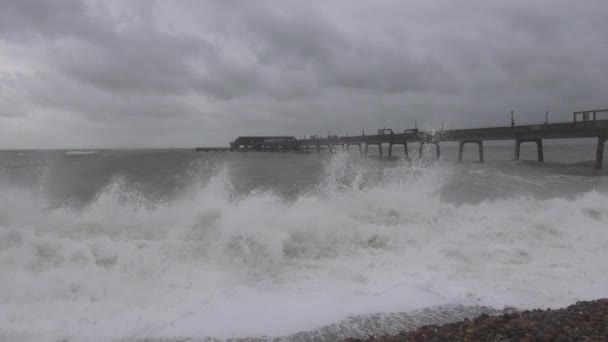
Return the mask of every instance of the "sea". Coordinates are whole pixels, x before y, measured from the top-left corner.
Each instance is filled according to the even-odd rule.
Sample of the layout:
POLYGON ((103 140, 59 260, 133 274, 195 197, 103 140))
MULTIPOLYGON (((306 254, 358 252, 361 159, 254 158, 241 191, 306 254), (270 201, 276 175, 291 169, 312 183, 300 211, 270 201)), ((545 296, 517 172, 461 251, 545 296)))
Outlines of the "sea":
POLYGON ((545 163, 536 162, 536 145, 523 144, 521 161, 513 160, 513 144, 485 144, 485 163, 478 163, 477 146, 467 144, 463 163, 456 162, 458 145, 443 144, 439 161, 432 145, 420 157, 411 145, 411 161, 404 158, 402 148, 395 147, 393 157, 362 156, 354 149, 332 153, 198 153, 191 149, 145 150, 25 150, 0 152, 0 341, 327 341, 381 335, 428 324, 441 324, 486 313, 563 307, 578 301, 608 297, 608 170, 593 170, 594 141, 545 142, 545 163))

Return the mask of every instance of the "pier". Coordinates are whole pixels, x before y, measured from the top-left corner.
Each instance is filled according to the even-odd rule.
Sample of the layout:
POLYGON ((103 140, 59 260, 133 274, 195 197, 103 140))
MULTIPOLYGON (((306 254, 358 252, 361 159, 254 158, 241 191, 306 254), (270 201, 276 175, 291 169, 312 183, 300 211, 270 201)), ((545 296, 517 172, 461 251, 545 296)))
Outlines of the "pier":
POLYGON ((441 155, 440 144, 444 142, 459 142, 458 162, 462 162, 464 149, 466 145, 477 145, 479 154, 479 161, 484 163, 484 152, 483 145, 484 141, 514 140, 514 159, 518 160, 520 155, 520 147, 522 143, 535 143, 537 148, 537 161, 544 162, 543 139, 597 138, 595 169, 602 169, 605 143, 608 137, 608 109, 574 112, 572 122, 548 123, 533 125, 515 125, 512 119, 511 126, 431 131, 423 131, 416 129, 407 129, 398 133, 386 128, 378 130, 376 135, 367 135, 363 132, 356 136, 344 136, 330 135, 326 137, 312 136, 308 138, 298 139, 292 136, 240 137, 230 143, 230 151, 305 152, 319 152, 323 151, 333 152, 340 146, 345 152, 355 145, 361 155, 367 155, 369 146, 378 146, 380 156, 384 155, 383 146, 387 146, 387 156, 393 156, 393 145, 404 145, 404 157, 409 158, 408 144, 418 144, 418 155, 422 156, 424 145, 429 144, 434 145, 437 159, 441 155), (607 115, 606 119, 599 118, 600 115, 607 115))

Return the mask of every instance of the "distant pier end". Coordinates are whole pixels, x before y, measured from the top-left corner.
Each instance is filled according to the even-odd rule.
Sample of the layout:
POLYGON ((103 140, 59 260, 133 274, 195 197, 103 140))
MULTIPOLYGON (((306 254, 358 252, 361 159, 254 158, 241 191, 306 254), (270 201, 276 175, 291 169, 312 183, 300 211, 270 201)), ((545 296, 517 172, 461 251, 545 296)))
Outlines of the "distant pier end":
POLYGON ((300 144, 298 140, 293 136, 241 136, 230 143, 230 151, 246 151, 269 152, 282 152, 295 151, 299 150, 300 144))

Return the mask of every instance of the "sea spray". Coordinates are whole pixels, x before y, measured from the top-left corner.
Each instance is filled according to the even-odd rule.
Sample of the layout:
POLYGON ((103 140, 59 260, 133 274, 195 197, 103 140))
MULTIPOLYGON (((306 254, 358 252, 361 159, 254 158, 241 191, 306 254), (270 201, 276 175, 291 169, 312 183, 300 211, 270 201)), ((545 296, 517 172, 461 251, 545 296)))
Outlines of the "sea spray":
POLYGON ((152 338, 286 336, 341 322, 357 325, 347 317, 376 317, 368 315, 408 312, 441 305, 484 306, 499 309, 511 305, 519 308, 561 306, 577 300, 605 296, 608 275, 608 195, 599 191, 587 191, 574 196, 543 199, 526 196, 458 203, 444 200, 443 190, 454 182, 460 171, 448 163, 397 161, 395 167, 379 168, 371 160, 339 154, 324 160, 323 179, 292 199, 266 188, 236 194, 230 165, 214 167, 211 177, 198 179, 194 168, 191 186, 180 196, 168 200, 154 201, 116 177, 86 205, 50 207, 35 191, 6 187, 0 192, 0 304, 0 335, 22 340, 68 339, 97 341, 152 338))

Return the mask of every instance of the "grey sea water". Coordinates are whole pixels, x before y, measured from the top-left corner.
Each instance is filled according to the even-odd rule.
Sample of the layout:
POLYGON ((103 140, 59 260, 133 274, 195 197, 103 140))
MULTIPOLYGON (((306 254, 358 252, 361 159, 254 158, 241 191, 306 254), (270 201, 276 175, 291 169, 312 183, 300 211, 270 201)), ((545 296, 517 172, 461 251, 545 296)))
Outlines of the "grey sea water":
POLYGON ((429 323, 440 323, 506 308, 558 307, 579 300, 606 297, 608 281, 608 172, 593 170, 594 145, 583 141, 575 144, 555 143, 545 144, 545 164, 536 163, 534 145, 523 146, 522 161, 512 161, 513 145, 485 145, 486 164, 476 163, 476 146, 467 146, 464 164, 456 163, 457 145, 442 146, 442 158, 437 162, 430 146, 423 159, 403 160, 401 149, 395 148, 395 158, 360 157, 353 148, 350 154, 242 153, 197 153, 191 150, 95 150, 1 151, 0 159, 0 339, 33 341, 78 340, 97 341, 255 338, 259 339, 326 340, 392 332, 429 323))

